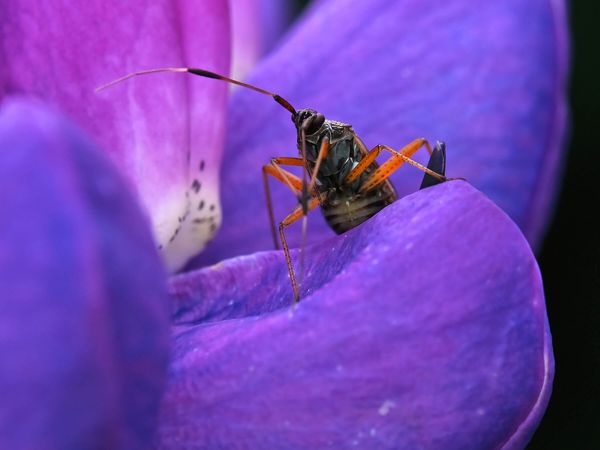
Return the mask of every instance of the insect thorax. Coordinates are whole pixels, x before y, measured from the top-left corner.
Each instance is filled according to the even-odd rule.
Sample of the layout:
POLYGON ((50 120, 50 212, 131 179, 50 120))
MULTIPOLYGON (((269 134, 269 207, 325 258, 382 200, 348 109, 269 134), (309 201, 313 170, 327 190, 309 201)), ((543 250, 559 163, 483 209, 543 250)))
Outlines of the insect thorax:
MULTIPOLYGON (((355 134, 350 125, 335 121, 326 120, 319 130, 305 138, 305 145, 307 161, 307 169, 312 173, 321 145, 326 137, 329 141, 329 150, 326 158, 321 162, 317 177, 321 189, 327 189, 333 186, 340 185, 350 171, 362 157, 354 139, 355 134)), ((299 149, 301 154, 301 142, 299 142, 299 149)))

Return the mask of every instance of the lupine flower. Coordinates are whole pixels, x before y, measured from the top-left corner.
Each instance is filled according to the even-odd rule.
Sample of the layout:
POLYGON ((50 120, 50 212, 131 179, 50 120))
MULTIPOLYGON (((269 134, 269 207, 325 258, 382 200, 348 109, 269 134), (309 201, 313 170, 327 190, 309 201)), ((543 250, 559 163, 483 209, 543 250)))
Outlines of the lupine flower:
MULTIPOLYGON (((1 374, 0 446, 10 448, 296 448, 523 448, 538 424, 550 396, 553 362, 539 269, 522 231, 532 243, 539 241, 551 202, 564 128, 565 29, 563 3, 542 1, 476 5, 465 0, 450 3, 319 0, 248 79, 285 97, 298 107, 312 106, 331 118, 349 122, 370 146, 381 142, 397 148, 416 136, 445 140, 448 147, 448 175, 466 177, 472 185, 458 180, 407 195, 358 228, 336 237, 312 213, 300 305, 290 309, 291 291, 281 252, 267 251, 272 246, 262 197, 260 167, 272 156, 294 154, 295 137, 286 112, 255 93, 237 90, 226 113, 226 84, 176 75, 145 77, 95 96, 94 87, 137 68, 192 65, 227 73, 229 53, 227 1, 174 4, 165 1, 106 6, 106 2, 91 2, 77 11, 19 1, 4 2, 1 18, 6 69, 0 75, 4 105, 0 114, 0 173, 2 177, 0 243, 1 352, 10 369, 1 374), (159 257, 174 271, 210 239, 222 221, 218 198, 219 166, 224 225, 207 249, 189 267, 220 263, 170 277, 168 295, 159 257), (97 147, 55 109, 65 112, 99 143, 97 147), (168 307, 171 311, 171 354, 166 365, 168 307), (35 100, 7 98, 11 93, 41 97, 51 108, 35 100), (105 162, 99 147, 115 165, 105 162)), ((392 178, 401 195, 416 191, 420 173, 403 168, 392 178)), ((285 188, 274 192, 282 216, 286 209, 285 188)))

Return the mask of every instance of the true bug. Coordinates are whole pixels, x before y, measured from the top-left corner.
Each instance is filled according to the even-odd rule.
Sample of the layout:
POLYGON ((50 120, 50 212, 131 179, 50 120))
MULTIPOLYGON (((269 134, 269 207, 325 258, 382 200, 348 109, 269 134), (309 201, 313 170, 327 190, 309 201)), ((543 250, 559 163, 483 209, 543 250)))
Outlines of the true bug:
MULTIPOLYGON (((132 73, 99 87, 99 91, 138 75, 166 72, 183 72, 224 81, 241 86, 272 97, 279 104, 291 113, 291 117, 297 132, 297 145, 300 157, 274 157, 262 170, 268 212, 275 247, 279 248, 268 179, 272 177, 288 186, 297 197, 299 205, 279 223, 278 230, 285 257, 294 296, 294 303, 298 302, 300 294, 284 232, 285 228, 301 218, 305 218, 310 210, 320 206, 328 224, 336 233, 340 234, 361 224, 398 198, 397 194, 388 177, 404 163, 409 163, 425 173, 421 188, 448 180, 445 176, 445 143, 437 142, 433 150, 425 138, 416 139, 398 151, 384 145, 377 145, 369 150, 349 124, 326 119, 323 114, 311 109, 296 110, 288 101, 278 95, 255 86, 198 68, 157 68, 132 73), (426 148, 430 156, 428 168, 410 158, 421 148, 426 148), (280 166, 296 166, 304 168, 302 180, 280 166), (375 160, 383 150, 393 155, 380 166, 375 160)), ((303 235, 306 225, 306 220, 303 225, 303 235)))

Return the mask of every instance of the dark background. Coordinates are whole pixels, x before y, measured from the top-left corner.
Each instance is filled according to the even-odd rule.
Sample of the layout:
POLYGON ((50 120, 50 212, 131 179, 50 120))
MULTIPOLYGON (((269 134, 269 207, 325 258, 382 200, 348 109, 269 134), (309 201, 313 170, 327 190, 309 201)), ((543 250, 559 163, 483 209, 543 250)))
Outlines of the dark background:
MULTIPOLYGON (((526 450, 600 450, 600 254, 600 154, 600 87, 600 3, 596 0, 566 0, 570 8, 572 70, 570 88, 571 122, 571 139, 565 164, 561 190, 555 212, 538 259, 544 280, 547 307, 553 340, 556 368, 553 393, 545 417, 526 450)), ((299 1, 299 8, 309 2, 299 1)))
POLYGON ((572 43, 572 65, 570 95, 571 113, 571 142, 565 168, 561 192, 553 220, 538 258, 544 281, 547 305, 556 363, 556 372, 553 392, 547 412, 527 450, 555 449, 574 450, 600 449, 600 255, 600 223, 598 206, 600 202, 600 148, 598 139, 600 128, 600 91, 598 87, 600 50, 598 30, 600 21, 600 4, 596 1, 570 1, 570 16, 572 43))

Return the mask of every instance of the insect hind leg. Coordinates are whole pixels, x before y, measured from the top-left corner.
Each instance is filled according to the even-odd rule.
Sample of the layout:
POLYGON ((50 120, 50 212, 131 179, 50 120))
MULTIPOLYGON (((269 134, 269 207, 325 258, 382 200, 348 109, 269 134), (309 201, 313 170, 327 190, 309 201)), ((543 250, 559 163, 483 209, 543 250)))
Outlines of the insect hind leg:
POLYGON ((376 148, 378 152, 386 151, 392 154, 392 157, 379 166, 363 183, 360 187, 360 192, 364 193, 373 190, 387 179, 401 166, 405 163, 409 164, 441 181, 439 182, 447 181, 446 177, 431 170, 419 163, 411 159, 412 155, 421 148, 426 148, 429 154, 432 155, 432 150, 427 140, 423 138, 419 138, 414 140, 399 151, 394 150, 386 145, 378 145, 371 151, 373 152, 376 148))

